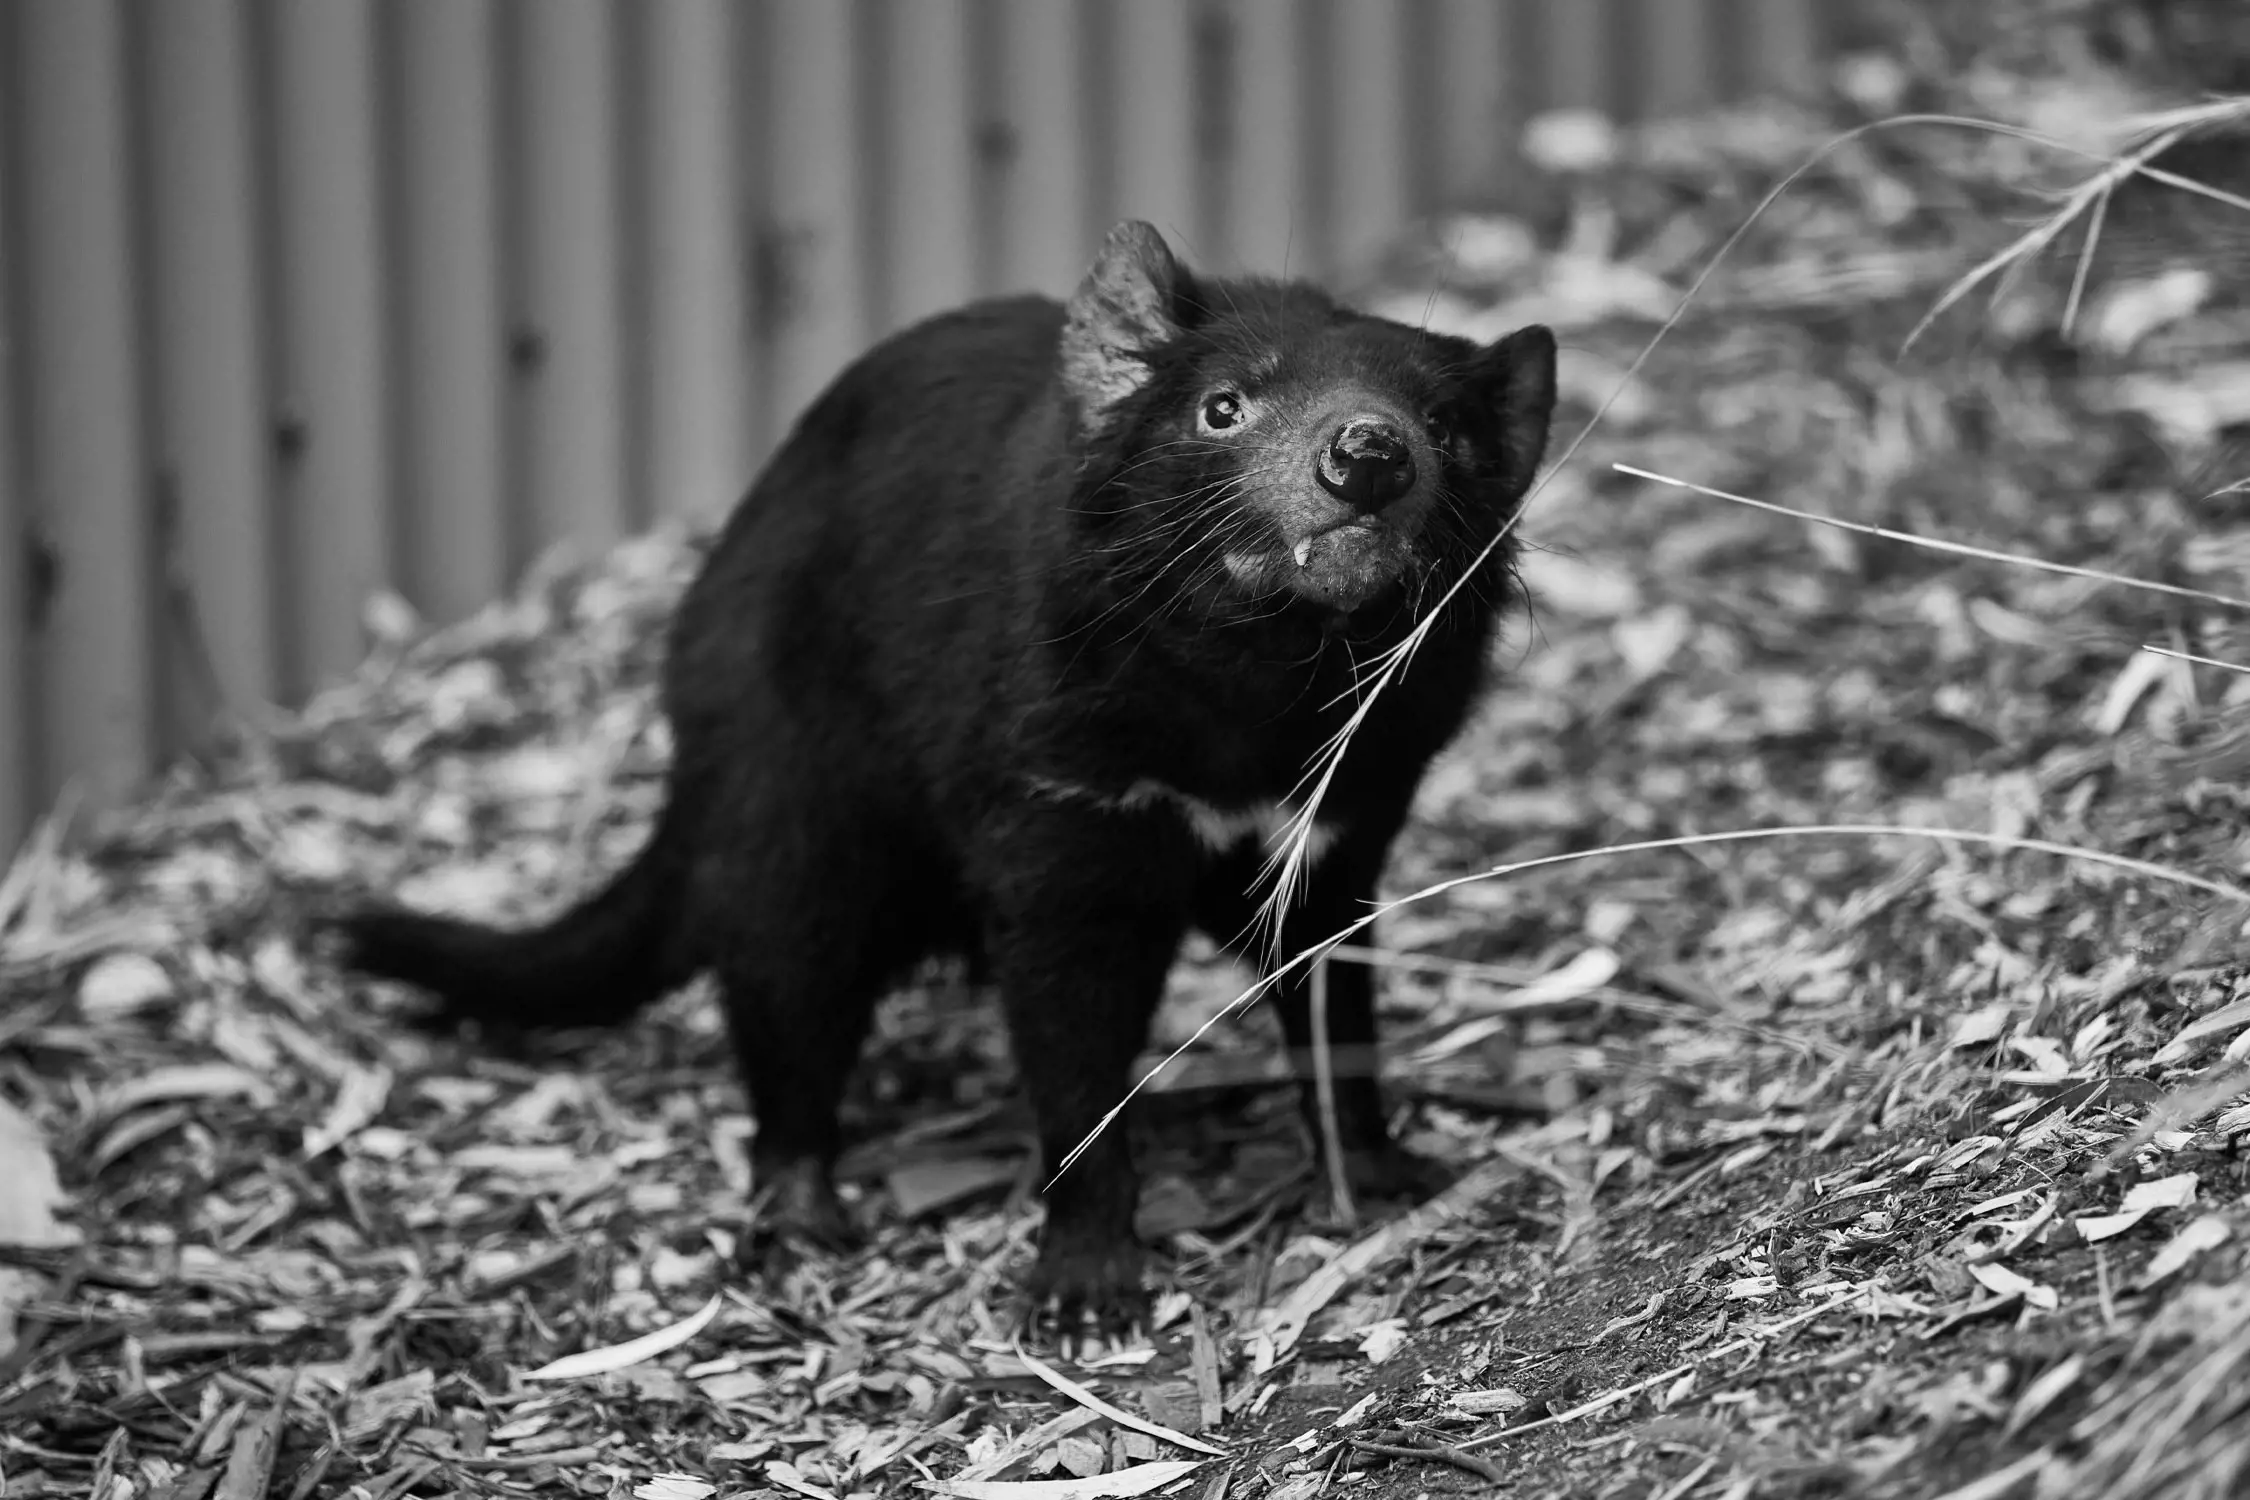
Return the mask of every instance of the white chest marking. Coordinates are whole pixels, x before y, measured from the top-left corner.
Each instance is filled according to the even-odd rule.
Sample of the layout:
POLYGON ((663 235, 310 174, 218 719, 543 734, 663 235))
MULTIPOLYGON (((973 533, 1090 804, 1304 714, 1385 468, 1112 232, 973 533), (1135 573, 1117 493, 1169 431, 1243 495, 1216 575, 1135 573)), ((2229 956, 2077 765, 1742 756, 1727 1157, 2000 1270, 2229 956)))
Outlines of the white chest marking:
MULTIPOLYGON (((1284 849, 1301 817, 1301 810, 1287 801, 1264 801, 1236 807, 1221 807, 1149 778, 1134 782, 1122 795, 1109 796, 1075 784, 1038 778, 1033 786, 1040 794, 1061 800, 1081 801, 1118 811, 1135 811, 1156 806, 1170 806, 1184 817, 1198 842, 1214 854, 1225 854, 1252 840, 1272 854, 1284 849)), ((1341 830, 1332 822, 1316 819, 1303 832, 1308 866, 1316 863, 1335 842, 1341 830)))

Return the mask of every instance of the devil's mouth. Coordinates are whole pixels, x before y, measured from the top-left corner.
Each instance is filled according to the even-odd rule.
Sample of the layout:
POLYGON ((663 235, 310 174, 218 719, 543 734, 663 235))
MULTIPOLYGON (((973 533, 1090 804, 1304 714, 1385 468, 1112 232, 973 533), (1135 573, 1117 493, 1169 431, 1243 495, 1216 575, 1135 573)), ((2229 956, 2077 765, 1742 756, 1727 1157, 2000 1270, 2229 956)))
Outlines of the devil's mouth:
MULTIPOLYGON (((1370 516, 1356 516, 1319 529, 1300 539, 1292 549, 1292 559, 1300 570, 1306 569, 1310 564, 1318 543, 1341 532, 1356 531, 1365 533, 1367 542, 1374 542, 1384 530, 1376 519, 1370 516)), ((1359 542, 1360 538, 1346 538, 1346 544, 1359 542)))
POLYGON ((1315 601, 1342 610, 1351 610, 1385 593, 1401 582, 1413 567, 1409 543, 1398 530, 1367 517, 1356 517, 1314 532, 1296 542, 1289 550, 1296 569, 1292 584, 1297 592, 1315 601))

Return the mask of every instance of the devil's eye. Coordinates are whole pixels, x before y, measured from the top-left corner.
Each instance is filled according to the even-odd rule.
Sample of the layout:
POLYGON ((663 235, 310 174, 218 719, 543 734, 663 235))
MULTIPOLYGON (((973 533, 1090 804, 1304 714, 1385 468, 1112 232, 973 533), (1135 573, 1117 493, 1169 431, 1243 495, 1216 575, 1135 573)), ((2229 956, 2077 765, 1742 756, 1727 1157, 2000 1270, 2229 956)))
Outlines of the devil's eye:
POLYGON ((1434 448, 1443 449, 1450 447, 1453 436, 1452 428, 1443 416, 1434 414, 1426 419, 1425 429, 1428 440, 1434 448))
POLYGON ((1223 431, 1239 425, 1245 418, 1241 398, 1233 392, 1222 391, 1206 396, 1199 411, 1200 424, 1205 431, 1223 431))

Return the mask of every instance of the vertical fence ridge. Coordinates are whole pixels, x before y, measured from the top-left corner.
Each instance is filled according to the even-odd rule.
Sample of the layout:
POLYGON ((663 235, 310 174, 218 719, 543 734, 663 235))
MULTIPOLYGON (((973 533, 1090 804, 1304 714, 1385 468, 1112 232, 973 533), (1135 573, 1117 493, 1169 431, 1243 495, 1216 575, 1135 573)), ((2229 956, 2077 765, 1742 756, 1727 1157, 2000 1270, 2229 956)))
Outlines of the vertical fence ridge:
POLYGON ((32 512, 18 422, 29 364, 20 342, 17 236, 21 216, 15 194, 20 166, 14 146, 22 141, 19 72, 24 53, 16 35, 20 13, 0 10, 0 865, 22 839, 39 804, 34 737, 36 714, 30 633, 32 512))
POLYGON ((519 569, 532 551, 561 537, 590 549, 611 542, 626 529, 630 515, 625 451, 618 161, 619 105, 612 62, 617 32, 611 0, 516 0, 510 11, 510 150, 522 164, 510 210, 515 269, 510 328, 511 373, 520 408, 514 460, 519 477, 511 566, 519 569))
POLYGON ((356 663, 370 594, 394 587, 439 619, 472 611, 553 541, 594 549, 658 517, 721 515, 805 404, 878 335, 982 293, 1070 290, 1103 228, 1125 215, 1154 221, 1194 265, 1365 284, 1390 246, 1435 209, 1507 206, 1525 118, 1564 105, 1645 117, 1811 79, 1824 42, 1819 0, 18 0, 0 11, 0 851, 69 774, 114 797, 222 702, 295 697, 356 663))
POLYGON ((1631 83, 1639 99, 1638 113, 1659 117, 1698 109, 1712 102, 1721 64, 1719 56, 1720 0, 1640 0, 1639 45, 1630 54, 1637 63, 1631 83))
POLYGON ((435 618, 459 618, 496 594, 507 578, 501 399, 504 393, 500 296, 493 0, 383 0, 379 13, 390 30, 390 126, 398 145, 393 167, 398 252, 393 296, 398 310, 399 510, 396 535, 405 583, 415 602, 435 618))
POLYGON ((1410 47, 1409 12, 1405 7, 1346 4, 1336 7, 1322 89, 1334 106, 1329 141, 1331 177, 1330 236, 1338 269, 1346 276, 1364 276, 1382 251, 1407 229, 1414 204, 1421 200, 1408 132, 1414 115, 1412 85, 1421 71, 1410 47))
POLYGON ((999 148, 992 233, 981 249, 997 265, 994 290, 1064 293, 1076 282, 1088 239, 1096 231, 1088 195, 1086 98, 1078 83, 1084 66, 1084 12, 1079 6, 1050 0, 998 0, 995 97, 999 148))
POLYGON ((642 260, 647 282, 644 406, 649 500, 657 516, 721 514, 748 477, 751 374, 747 293, 749 250, 736 153, 741 138, 732 70, 732 27, 751 13, 724 0, 644 0, 624 13, 643 29, 636 105, 643 113, 634 170, 644 177, 642 260))
POLYGON ((971 17, 966 0, 891 0, 884 10, 881 87, 874 92, 884 140, 880 200, 888 210, 872 235, 884 263, 884 294, 877 313, 878 323, 896 327, 968 300, 980 288, 977 266, 975 129, 972 116, 971 17))
POLYGON ((112 0, 22 0, 19 73, 24 153, 21 224, 26 299, 20 328, 29 365, 24 440, 34 521, 51 551, 51 582, 38 619, 35 703, 42 722, 39 794, 43 801, 72 781, 97 800, 121 796, 139 776, 156 741, 148 518, 132 229, 125 45, 120 7, 112 0))
POLYGON ((1787 90, 1801 89, 1809 82, 1821 48, 1822 16, 1818 6, 1801 0, 1739 0, 1744 6, 1745 59, 1748 65, 1740 78, 1747 86, 1787 90))
POLYGON ((1539 0, 1537 36, 1543 65, 1537 77, 1542 86, 1535 107, 1541 109, 1565 107, 1612 110, 1623 92, 1611 63, 1615 37, 1620 29, 1622 0, 1539 0))
POLYGON ((1466 204, 1490 201, 1500 190, 1515 126, 1520 124, 1523 103, 1511 84, 1515 51, 1523 45, 1522 0, 1435 0, 1426 44, 1431 69, 1429 142, 1432 156, 1432 194, 1441 200, 1466 204))
POLYGON ((1308 144, 1308 49, 1296 0, 1244 0, 1233 12, 1237 76, 1233 109, 1223 130, 1231 168, 1225 200, 1232 215, 1227 238, 1232 265, 1264 274, 1317 275, 1325 263, 1325 236, 1321 232, 1308 144))
POLYGON ((387 387, 389 328, 382 292, 384 260, 380 230, 373 15, 369 0, 331 0, 320 5, 266 0, 262 4, 266 142, 271 155, 272 317, 277 402, 273 439, 278 460, 276 536, 286 689, 298 694, 356 662, 362 648, 362 611, 371 592, 391 579, 391 406, 387 387))
POLYGON ((865 303, 868 246, 860 135, 869 118, 859 99, 857 0, 769 0, 766 65, 759 97, 766 101, 767 243, 772 273, 767 282, 771 407, 782 424, 790 422, 873 333, 865 303))
POLYGON ((262 264, 254 167, 248 15, 236 0, 197 4, 150 4, 137 8, 140 89, 147 103, 143 184, 149 215, 147 282, 152 302, 152 459, 171 522, 158 560, 178 628, 166 631, 168 672, 189 681, 170 739, 188 735, 220 702, 238 712, 277 696, 270 477, 266 445, 267 376, 258 288, 262 264))
POLYGON ((1192 0, 1136 0, 1110 10, 1112 149, 1108 219, 1136 218, 1150 221, 1190 258, 1209 259, 1213 249, 1199 213, 1197 150, 1193 101, 1195 15, 1192 0))

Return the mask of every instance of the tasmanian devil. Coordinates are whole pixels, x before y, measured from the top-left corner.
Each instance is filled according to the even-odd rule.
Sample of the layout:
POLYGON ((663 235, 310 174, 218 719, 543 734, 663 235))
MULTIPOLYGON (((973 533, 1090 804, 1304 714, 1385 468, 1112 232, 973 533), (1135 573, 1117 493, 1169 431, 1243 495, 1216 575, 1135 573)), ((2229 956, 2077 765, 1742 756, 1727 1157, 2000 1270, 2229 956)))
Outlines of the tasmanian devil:
MULTIPOLYGON (((1540 463, 1554 398, 1554 339, 1534 325, 1485 346, 1349 311, 1307 284, 1192 276, 1147 224, 1114 229, 1068 305, 1032 297, 984 302, 920 323, 864 355, 813 403, 726 524, 673 621, 664 689, 676 748, 664 810, 638 858, 595 895, 543 926, 516 933, 398 910, 368 910, 343 923, 349 965, 435 992, 440 1018, 542 1028, 611 1023, 702 972, 714 974, 756 1117, 754 1168, 783 1217, 816 1232, 842 1228, 828 1172, 839 1147, 838 1104, 882 991, 927 955, 965 954, 996 983, 1050 1167, 1122 1097, 1179 944, 1191 927, 1263 964, 1331 934, 1365 909, 1425 765, 1464 722, 1513 578, 1503 530, 1540 463), (1258 926, 1263 861, 1317 757, 1358 706, 1367 667, 1433 610, 1428 636, 1359 725, 1319 804, 1302 891, 1274 936, 1258 926)), ((1111 1331, 1139 1314, 1143 1257, 1131 1231, 1138 1183, 1121 1131, 1109 1130, 1047 1191, 1044 1239, 1027 1289, 1042 1320, 1111 1331)), ((1351 1178, 1370 1191, 1396 1185, 1412 1160, 1390 1142, 1373 1078, 1360 1069, 1335 1094, 1351 1178)), ((1327 1008, 1332 1044, 1371 1056, 1375 1021, 1368 969, 1332 965, 1327 1008)), ((1310 1049, 1309 990, 1299 974, 1274 994, 1294 1054, 1310 1049)))

